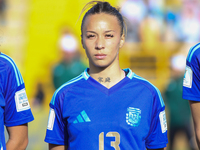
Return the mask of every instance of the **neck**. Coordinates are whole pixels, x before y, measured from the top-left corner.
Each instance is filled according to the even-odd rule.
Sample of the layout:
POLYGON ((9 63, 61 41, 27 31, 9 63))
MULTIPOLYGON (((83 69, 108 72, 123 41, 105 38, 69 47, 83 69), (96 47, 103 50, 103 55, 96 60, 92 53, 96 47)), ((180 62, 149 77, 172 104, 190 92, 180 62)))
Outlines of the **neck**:
POLYGON ((90 68, 89 72, 90 76, 104 86, 108 88, 110 88, 116 84, 120 81, 125 77, 125 73, 119 66, 117 67, 113 67, 103 68, 99 68, 95 67, 95 69, 90 68))

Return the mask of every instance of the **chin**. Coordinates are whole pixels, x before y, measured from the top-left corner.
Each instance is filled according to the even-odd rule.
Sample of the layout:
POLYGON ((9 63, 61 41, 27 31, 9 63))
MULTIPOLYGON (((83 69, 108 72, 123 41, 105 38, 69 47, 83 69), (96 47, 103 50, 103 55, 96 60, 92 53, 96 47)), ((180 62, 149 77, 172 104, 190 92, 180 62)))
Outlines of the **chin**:
POLYGON ((101 61, 94 61, 89 64, 91 64, 90 67, 95 68, 99 68, 103 69, 108 68, 108 67, 113 65, 114 63, 115 62, 101 61))
POLYGON ((103 69, 108 67, 108 65, 95 65, 96 68, 102 68, 103 69))
POLYGON ((108 67, 109 65, 108 64, 100 63, 91 63, 91 65, 89 65, 91 69, 92 68, 102 68, 103 69, 108 67))
POLYGON ((111 67, 113 65, 111 64, 95 64, 94 67, 101 69, 105 69, 111 67))

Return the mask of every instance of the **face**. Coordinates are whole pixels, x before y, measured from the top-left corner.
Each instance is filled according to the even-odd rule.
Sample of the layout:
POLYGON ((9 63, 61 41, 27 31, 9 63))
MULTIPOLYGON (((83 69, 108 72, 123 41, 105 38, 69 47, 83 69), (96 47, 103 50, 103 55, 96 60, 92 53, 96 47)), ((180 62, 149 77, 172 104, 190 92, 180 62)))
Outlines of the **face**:
POLYGON ((82 44, 84 49, 85 49, 87 56, 89 60, 90 69, 94 67, 101 67, 106 68, 106 67, 114 65, 119 64, 118 56, 119 50, 123 45, 124 43, 124 35, 121 36, 121 28, 119 24, 119 22, 116 16, 111 15, 103 13, 99 13, 101 14, 96 14, 87 16, 84 23, 82 30, 82 44))

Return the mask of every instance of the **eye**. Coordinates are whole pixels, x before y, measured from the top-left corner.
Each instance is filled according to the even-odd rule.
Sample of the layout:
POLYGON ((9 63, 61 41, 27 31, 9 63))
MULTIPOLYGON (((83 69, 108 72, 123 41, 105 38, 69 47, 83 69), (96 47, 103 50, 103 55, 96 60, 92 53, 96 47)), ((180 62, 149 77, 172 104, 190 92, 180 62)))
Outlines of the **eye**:
POLYGON ((86 38, 90 39, 95 37, 95 35, 94 34, 90 34, 86 36, 88 37, 86 38))
POLYGON ((115 37, 111 34, 106 34, 105 37, 110 38, 115 37))

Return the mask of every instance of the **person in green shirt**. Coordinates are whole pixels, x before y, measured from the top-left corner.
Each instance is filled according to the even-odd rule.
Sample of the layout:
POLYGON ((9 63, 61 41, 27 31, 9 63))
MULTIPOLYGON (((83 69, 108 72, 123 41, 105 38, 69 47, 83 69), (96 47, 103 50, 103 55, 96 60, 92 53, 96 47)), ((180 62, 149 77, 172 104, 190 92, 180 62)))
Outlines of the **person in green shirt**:
POLYGON ((189 105, 188 101, 182 99, 182 89, 184 73, 184 69, 185 67, 181 65, 181 61, 185 61, 185 57, 182 55, 176 55, 178 56, 173 56, 171 60, 171 70, 172 76, 169 83, 166 88, 163 94, 163 95, 168 113, 168 119, 169 125, 168 123, 169 129, 168 133, 169 135, 169 141, 168 148, 171 150, 175 149, 174 148, 174 143, 177 133, 182 132, 185 134, 188 142, 188 144, 191 150, 195 148, 194 147, 192 143, 190 142, 193 137, 192 133, 191 118, 191 114, 189 105))
POLYGON ((59 44, 62 51, 62 59, 59 63, 54 66, 52 74, 53 82, 53 84, 55 88, 56 89, 66 82, 75 77, 79 75, 83 72, 86 67, 80 59, 80 54, 79 54, 77 49, 78 49, 76 38, 72 34, 68 33, 64 33, 60 40, 59 44))

